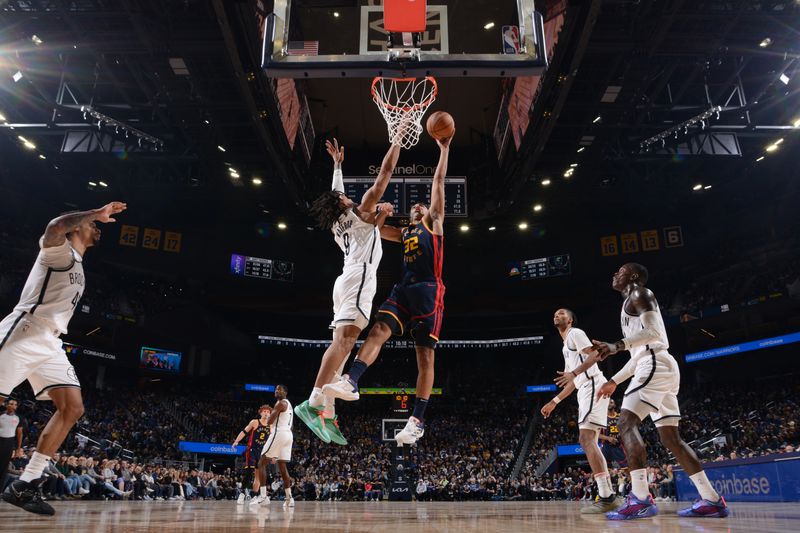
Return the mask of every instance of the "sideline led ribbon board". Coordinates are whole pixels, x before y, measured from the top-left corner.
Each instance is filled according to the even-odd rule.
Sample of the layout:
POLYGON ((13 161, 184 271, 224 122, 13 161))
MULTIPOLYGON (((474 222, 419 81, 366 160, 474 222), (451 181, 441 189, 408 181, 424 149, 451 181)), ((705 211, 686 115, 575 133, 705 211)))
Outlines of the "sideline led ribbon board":
POLYGON ((791 344, 800 341, 800 332, 753 341, 689 354, 685 355, 685 362, 690 363, 720 357, 728 356, 751 351, 791 344))
POLYGON ((541 385, 528 385, 526 388, 526 392, 529 393, 550 392, 558 390, 556 384, 543 384, 541 385))
POLYGON ((245 384, 245 391, 269 392, 275 392, 276 385, 262 384, 245 384))
MULTIPOLYGON (((402 394, 415 395, 416 391, 416 388, 359 388, 359 395, 389 395, 402 394)), ((433 388, 430 395, 442 395, 442 388, 433 388)))
MULTIPOLYGON (((513 338, 481 340, 443 340, 438 343, 439 348, 457 349, 468 348, 500 348, 526 346, 539 345, 543 343, 543 335, 536 336, 513 338)), ((259 344, 263 345, 306 348, 315 349, 326 348, 331 344, 331 340, 325 339, 306 339, 259 335, 258 340, 259 344)), ((383 349, 404 349, 415 348, 414 340, 395 340, 391 339, 384 344, 383 349)), ((360 347, 364 341, 358 341, 355 347, 360 347)))

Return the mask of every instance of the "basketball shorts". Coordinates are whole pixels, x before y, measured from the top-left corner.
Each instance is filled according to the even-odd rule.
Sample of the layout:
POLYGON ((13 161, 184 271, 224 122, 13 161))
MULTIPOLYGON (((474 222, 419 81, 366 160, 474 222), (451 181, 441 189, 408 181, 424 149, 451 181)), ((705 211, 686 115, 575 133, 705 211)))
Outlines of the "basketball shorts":
POLYGON ((652 350, 639 360, 633 377, 622 402, 622 409, 626 409, 634 413, 643 421, 649 415, 656 426, 677 426, 681 416, 677 397, 680 385, 680 372, 677 362, 672 355, 665 351, 656 353, 652 350))
POLYGON ((618 468, 627 468, 628 465, 626 455, 624 449, 621 445, 612 445, 606 442, 602 446, 602 452, 609 466, 616 464, 618 468))
POLYGON ((245 452, 245 466, 249 468, 254 468, 258 466, 258 463, 263 451, 263 446, 254 444, 252 447, 248 448, 245 452))
POLYGON ((278 430, 273 432, 269 435, 268 439, 262 450, 262 455, 268 458, 286 462, 291 461, 291 453, 293 442, 293 433, 290 431, 282 431, 278 430))
POLYGON ((578 406, 579 406, 578 423, 580 429, 587 429, 598 430, 607 426, 609 398, 605 398, 598 400, 596 397, 597 390, 607 381, 604 376, 598 375, 583 383, 577 390, 578 406))
POLYGON ((334 316, 330 328, 335 329, 341 326, 354 325, 363 331, 368 325, 377 283, 375 271, 369 268, 366 263, 347 266, 342 273, 336 280, 333 291, 333 308, 334 316))
POLYGON ((389 298, 380 306, 376 319, 388 324, 395 335, 402 336, 408 331, 417 345, 434 348, 438 342, 442 323, 444 306, 443 301, 445 290, 444 284, 440 281, 422 281, 414 283, 402 283, 394 285, 389 298))
POLYGON ((29 381, 37 400, 51 400, 48 391, 55 388, 73 387, 80 388, 80 384, 73 366, 68 360, 61 341, 56 332, 24 313, 14 312, 0 322, 0 396, 8 397, 16 387, 25 380, 29 381))

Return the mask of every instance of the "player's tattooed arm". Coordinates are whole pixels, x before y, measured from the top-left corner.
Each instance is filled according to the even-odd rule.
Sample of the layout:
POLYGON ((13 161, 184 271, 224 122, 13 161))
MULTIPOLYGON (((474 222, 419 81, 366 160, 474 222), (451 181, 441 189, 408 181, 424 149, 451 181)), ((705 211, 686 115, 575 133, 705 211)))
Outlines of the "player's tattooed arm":
POLYGON ((400 146, 391 145, 384 158, 378 175, 373 185, 364 193, 359 208, 362 212, 367 213, 374 212, 378 202, 382 197, 390 181, 393 172, 399 158, 400 150, 400 146))
POLYGON ((445 214, 445 178, 447 171, 450 144, 452 137, 436 141, 440 148, 440 158, 434 176, 431 192, 431 202, 428 214, 435 231, 439 234, 443 233, 443 228, 442 224, 445 214))
POLYGON ((43 242, 43 248, 45 248, 63 245, 66 234, 76 230, 81 225, 88 222, 99 222, 106 223, 115 222, 113 216, 124 211, 128 206, 122 202, 112 202, 100 208, 88 211, 70 213, 57 217, 49 222, 45 231, 43 242))

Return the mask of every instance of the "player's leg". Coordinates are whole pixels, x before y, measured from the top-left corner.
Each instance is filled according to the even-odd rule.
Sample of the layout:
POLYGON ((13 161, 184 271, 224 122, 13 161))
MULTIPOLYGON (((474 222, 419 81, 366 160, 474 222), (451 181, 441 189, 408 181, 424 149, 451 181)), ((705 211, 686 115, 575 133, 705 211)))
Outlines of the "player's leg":
POLYGON ((253 497, 250 503, 252 505, 258 505, 264 503, 269 503, 269 498, 267 492, 267 488, 265 480, 265 471, 268 460, 263 454, 259 456, 258 462, 254 470, 253 493, 253 497))
POLYGON ((579 430, 579 442, 586 455, 588 461, 598 490, 598 500, 591 506, 582 509, 582 513, 589 514, 595 514, 607 512, 616 509, 619 505, 613 490, 606 460, 598 444, 599 432, 599 428, 593 428, 586 426, 581 426, 579 430))
POLYGON ((415 403, 413 413, 405 427, 394 437, 399 445, 410 445, 415 443, 424 435, 425 411, 428 405, 434 382, 435 368, 435 347, 431 343, 426 345, 417 345, 416 350, 418 373, 415 403))

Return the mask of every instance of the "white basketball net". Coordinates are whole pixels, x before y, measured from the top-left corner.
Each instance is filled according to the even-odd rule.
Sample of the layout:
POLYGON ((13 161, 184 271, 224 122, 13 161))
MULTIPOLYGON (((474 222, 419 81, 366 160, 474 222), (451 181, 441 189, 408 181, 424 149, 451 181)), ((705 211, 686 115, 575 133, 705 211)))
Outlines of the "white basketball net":
POLYGON ((437 83, 433 77, 426 77, 421 79, 409 78, 391 78, 377 77, 373 80, 371 94, 374 101, 386 121, 390 143, 407 149, 416 145, 423 130, 421 120, 430 105, 435 101, 438 90, 437 83))

